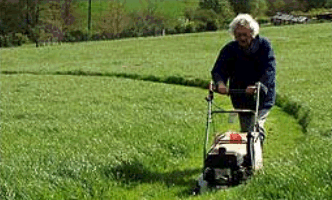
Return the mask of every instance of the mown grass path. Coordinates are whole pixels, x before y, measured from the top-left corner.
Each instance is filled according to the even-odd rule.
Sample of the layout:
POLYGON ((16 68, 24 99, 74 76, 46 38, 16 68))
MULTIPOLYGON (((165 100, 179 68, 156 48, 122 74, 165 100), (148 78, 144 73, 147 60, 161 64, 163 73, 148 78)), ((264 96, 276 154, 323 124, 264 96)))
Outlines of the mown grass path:
MULTIPOLYGON (((89 199, 184 199, 191 198, 187 192, 194 184, 200 169, 205 120, 206 104, 203 99, 206 94, 206 90, 195 88, 148 82, 142 80, 198 86, 209 80, 209 71, 220 48, 229 38, 225 32, 183 35, 161 38, 144 38, 115 41, 81 43, 36 49, 29 47, 1 50, 1 76, 2 124, 1 147, 2 153, 0 186, 2 198, 17 198, 66 199, 70 198, 89 199)), ((322 25, 263 28, 262 33, 270 38, 275 49, 278 61, 278 92, 309 106, 312 110, 312 120, 307 133, 303 135, 300 127, 293 118, 287 115, 278 107, 274 108, 267 123, 268 137, 265 154, 265 174, 257 176, 248 184, 222 192, 208 194, 194 199, 330 199, 332 176, 330 157, 332 150, 328 132, 324 132, 329 126, 330 121, 321 116, 332 107, 323 103, 329 100, 328 87, 322 87, 311 83, 318 80, 328 82, 329 71, 326 67, 326 77, 318 70, 330 59, 328 55, 329 45, 321 46, 329 40, 330 34, 326 32, 327 27, 322 25), (311 101, 305 101, 316 92, 322 96, 311 101), (316 134, 315 130, 322 132, 324 136, 316 134), (310 56, 316 51, 321 53, 310 56)), ((224 98, 218 99, 218 104, 230 107, 229 101, 224 98)))

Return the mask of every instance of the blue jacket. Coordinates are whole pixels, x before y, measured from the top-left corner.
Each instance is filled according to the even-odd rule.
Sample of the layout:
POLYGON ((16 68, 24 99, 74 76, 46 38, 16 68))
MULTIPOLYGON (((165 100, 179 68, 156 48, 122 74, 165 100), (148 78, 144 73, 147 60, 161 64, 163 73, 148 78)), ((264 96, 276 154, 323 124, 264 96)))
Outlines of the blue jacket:
MULTIPOLYGON (((275 55, 270 42, 265 38, 258 35, 253 40, 253 45, 247 50, 242 50, 237 41, 231 41, 222 48, 213 68, 211 72, 214 82, 217 83, 222 80, 226 86, 229 80, 229 89, 245 89, 247 86, 252 85, 259 81, 268 88, 267 94, 261 93, 260 96, 260 105, 259 109, 270 109, 275 103, 276 89, 276 66, 275 55)), ((244 94, 231 94, 231 98, 234 108, 251 109, 255 109, 255 104, 254 96, 251 96, 244 94)))

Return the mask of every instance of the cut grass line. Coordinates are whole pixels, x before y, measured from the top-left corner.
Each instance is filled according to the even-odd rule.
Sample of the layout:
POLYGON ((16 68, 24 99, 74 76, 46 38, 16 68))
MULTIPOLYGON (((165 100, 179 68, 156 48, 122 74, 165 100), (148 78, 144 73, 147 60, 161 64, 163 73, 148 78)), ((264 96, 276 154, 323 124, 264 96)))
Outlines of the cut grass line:
MULTIPOLYGON (((209 80, 205 80, 197 78, 195 79, 186 79, 182 77, 178 76, 159 77, 152 75, 142 75, 130 73, 102 72, 95 72, 87 71, 75 70, 73 71, 67 71, 45 72, 41 72, 25 71, 21 72, 15 71, 1 71, 1 74, 8 74, 6 75, 15 74, 21 74, 44 75, 60 75, 83 76, 105 76, 110 77, 125 78, 134 80, 138 80, 169 84, 179 85, 186 86, 195 87, 204 89, 208 88, 209 80)), ((307 132, 307 128, 311 120, 310 115, 310 111, 309 107, 301 103, 302 102, 295 101, 284 95, 277 92, 276 102, 276 106, 280 107, 284 111, 289 114, 295 118, 302 128, 302 130, 305 134, 307 132)))

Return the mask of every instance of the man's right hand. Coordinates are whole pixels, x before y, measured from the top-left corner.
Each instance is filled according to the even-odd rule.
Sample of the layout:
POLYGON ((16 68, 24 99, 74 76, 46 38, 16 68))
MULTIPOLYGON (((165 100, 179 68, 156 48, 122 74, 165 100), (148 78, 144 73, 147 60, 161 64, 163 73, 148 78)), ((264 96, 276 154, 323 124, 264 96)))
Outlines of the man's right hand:
POLYGON ((228 95, 228 88, 223 84, 225 83, 219 83, 218 85, 217 92, 224 95, 228 95))

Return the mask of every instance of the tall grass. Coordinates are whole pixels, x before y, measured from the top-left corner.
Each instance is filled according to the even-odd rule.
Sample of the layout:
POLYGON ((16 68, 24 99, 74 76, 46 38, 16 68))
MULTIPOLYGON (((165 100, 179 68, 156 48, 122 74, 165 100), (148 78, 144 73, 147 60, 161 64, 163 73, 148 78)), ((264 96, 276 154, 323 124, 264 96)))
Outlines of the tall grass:
MULTIPOLYGON (((140 81, 103 77, 94 77, 34 75, 2 75, 2 132, 1 141, 2 157, 0 186, 2 199, 20 198, 35 199, 65 199, 69 198, 90 199, 110 198, 115 199, 135 199, 139 198, 158 199, 190 198, 188 191, 194 186, 201 169, 206 107, 205 90, 140 81)), ((295 148, 296 140, 300 135, 300 130, 293 120, 278 109, 274 109, 267 125, 269 137, 266 147, 266 163, 275 162, 280 158, 287 159, 277 148, 295 148), (276 140, 291 129, 292 133, 286 140, 276 140), (283 129, 278 128, 282 123, 283 129)), ((220 106, 230 107, 230 100, 217 98, 216 103, 220 106)), ((227 116, 218 118, 219 125, 226 126, 223 122, 227 120, 227 116)))

